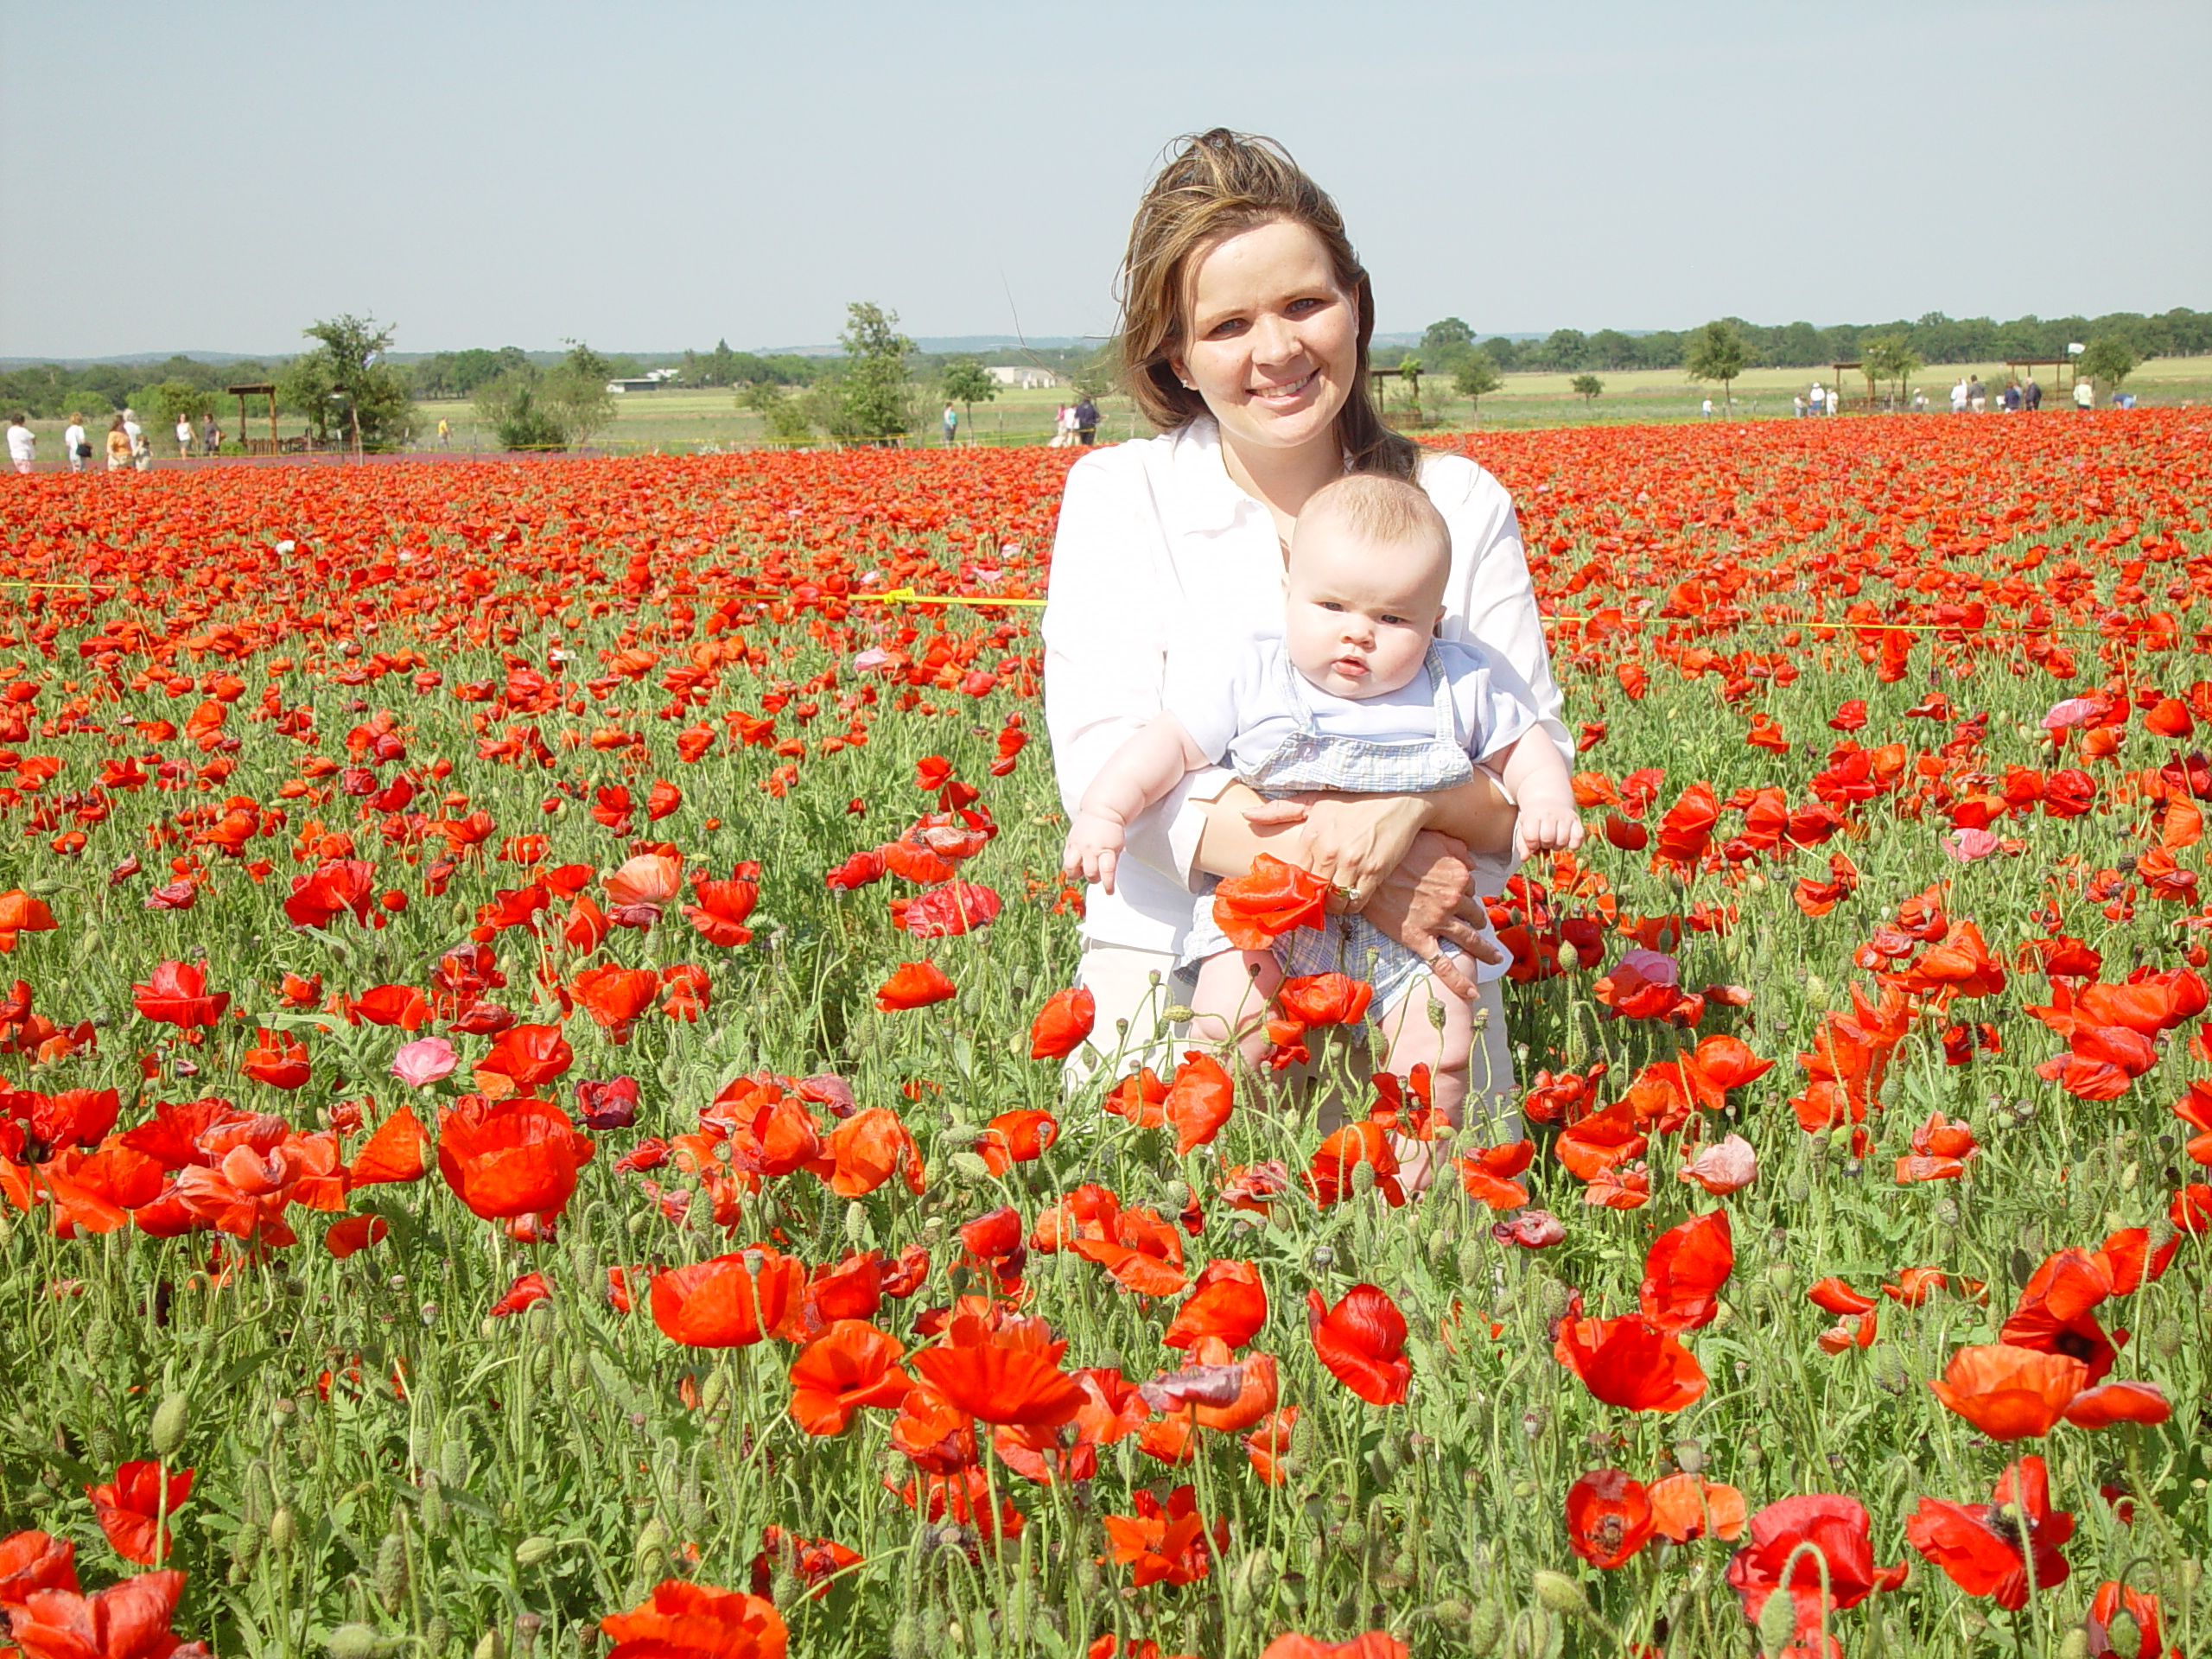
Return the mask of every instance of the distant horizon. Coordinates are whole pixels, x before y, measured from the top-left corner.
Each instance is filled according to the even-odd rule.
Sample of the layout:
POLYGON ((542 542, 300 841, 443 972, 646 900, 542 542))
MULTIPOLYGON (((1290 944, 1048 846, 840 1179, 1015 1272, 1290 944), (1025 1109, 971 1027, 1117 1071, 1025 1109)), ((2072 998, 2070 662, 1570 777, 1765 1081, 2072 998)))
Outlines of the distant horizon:
MULTIPOLYGON (((264 352, 218 349, 154 350, 91 356, 16 354, 0 356, 0 372, 48 365, 73 369, 109 365, 125 366, 158 363, 179 357, 216 365, 228 361, 265 361, 287 359, 312 347, 304 337, 300 346, 264 352)), ((927 355, 1018 352, 1024 347, 1058 351, 1106 343, 1111 335, 911 335, 917 353, 927 355)), ((2001 324, 2032 317, 2046 323, 2076 317, 2092 323, 2102 315, 2157 315, 2177 309, 2195 311, 2201 308, 2183 305, 2148 309, 2124 308, 2100 314, 2027 312, 2014 317, 1953 316, 1955 321, 1991 321, 2001 324)), ((681 358, 685 352, 707 353, 727 336, 716 335, 716 340, 677 347, 651 348, 591 343, 601 354, 645 359, 681 358)), ((811 345, 734 346, 732 351, 764 357, 842 355, 842 346, 833 342, 811 345)), ((499 350, 515 344, 510 340, 422 348, 401 346, 397 340, 390 357, 397 362, 416 362, 443 353, 477 349, 499 350)), ((1694 323, 1634 328, 1605 324, 1580 331, 1592 334, 1608 327, 1635 339, 1667 332, 1687 334, 1715 318, 1694 323)), ((1517 342, 1544 340, 1558 329, 1516 330, 1472 328, 1476 340, 1503 339, 1517 342)), ((1377 346, 1409 346, 1420 344, 1429 324, 1416 329, 1378 330, 1372 338, 1377 346)), ((1878 327, 1916 318, 1896 317, 1809 324, 1816 329, 1878 327)), ((514 346, 531 354, 559 355, 565 345, 514 346)), ((1795 317, 1782 324, 1740 315, 1733 319, 1764 328, 1810 321, 1795 317)))

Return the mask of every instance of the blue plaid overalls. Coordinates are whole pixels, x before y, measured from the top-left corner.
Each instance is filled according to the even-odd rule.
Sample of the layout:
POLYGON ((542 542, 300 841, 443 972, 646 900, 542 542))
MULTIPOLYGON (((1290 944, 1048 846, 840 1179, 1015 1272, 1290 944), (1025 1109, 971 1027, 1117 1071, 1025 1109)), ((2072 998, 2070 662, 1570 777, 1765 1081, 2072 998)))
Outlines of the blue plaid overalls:
MULTIPOLYGON (((1270 799, 1313 791, 1405 795, 1453 787, 1471 779, 1473 766, 1466 748, 1472 734, 1463 733, 1440 654, 1432 642, 1425 659, 1434 719, 1433 734, 1427 738, 1392 741, 1332 735, 1318 729, 1306 683, 1283 650, 1279 663, 1297 728, 1255 766, 1238 768, 1239 780, 1270 799)), ((1358 914, 1330 914, 1320 929, 1297 927, 1277 940, 1274 950, 1287 976, 1338 971, 1370 982, 1373 987, 1372 1010, 1379 1015, 1429 969, 1427 963, 1358 914)), ((1213 881, 1195 900, 1192 922, 1177 965, 1180 970, 1233 947, 1213 917, 1213 881)), ((1461 955, 1449 942, 1439 942, 1444 953, 1461 955)))

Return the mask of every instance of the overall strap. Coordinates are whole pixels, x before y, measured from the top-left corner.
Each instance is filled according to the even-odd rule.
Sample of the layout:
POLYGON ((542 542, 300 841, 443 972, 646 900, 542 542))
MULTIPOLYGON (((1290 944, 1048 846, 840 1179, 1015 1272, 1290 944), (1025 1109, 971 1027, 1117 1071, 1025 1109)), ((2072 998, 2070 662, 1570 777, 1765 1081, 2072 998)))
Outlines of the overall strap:
POLYGON ((1292 661, 1285 640, 1280 650, 1280 667, 1284 683, 1286 697, 1300 735, 1310 737, 1319 735, 1318 720, 1313 709, 1307 685, 1292 661))
POLYGON ((1435 721, 1436 741, 1465 751, 1467 741, 1460 731, 1458 712, 1438 645, 1433 639, 1425 654, 1425 667, 1428 678, 1435 721))

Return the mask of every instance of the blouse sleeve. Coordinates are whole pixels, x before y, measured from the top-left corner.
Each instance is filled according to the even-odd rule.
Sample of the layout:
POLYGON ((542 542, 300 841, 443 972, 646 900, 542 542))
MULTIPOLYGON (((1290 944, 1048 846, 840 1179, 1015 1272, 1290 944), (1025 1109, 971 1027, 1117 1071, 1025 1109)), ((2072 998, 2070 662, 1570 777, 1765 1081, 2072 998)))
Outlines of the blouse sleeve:
MULTIPOLYGON (((1135 498, 1138 480, 1116 476, 1115 451, 1086 458, 1070 471, 1061 503, 1044 619, 1046 717, 1062 801, 1071 813, 1106 760, 1160 710, 1172 617, 1180 609, 1180 594, 1166 563, 1162 529, 1135 498)), ((1130 826, 1128 852, 1179 887, 1189 887, 1204 818, 1191 804, 1217 795, 1230 775, 1217 769, 1188 774, 1177 788, 1130 826)))
POLYGON ((1464 469, 1465 486, 1452 482, 1446 499, 1439 502, 1452 532, 1455 550, 1465 549, 1464 563, 1455 562, 1456 617, 1447 615, 1446 637, 1476 641, 1509 664, 1527 688, 1540 724, 1558 747, 1571 771, 1575 759, 1574 743, 1562 719, 1563 700, 1552 675, 1548 652, 1516 517, 1509 494, 1493 475, 1464 459, 1453 471, 1464 469))

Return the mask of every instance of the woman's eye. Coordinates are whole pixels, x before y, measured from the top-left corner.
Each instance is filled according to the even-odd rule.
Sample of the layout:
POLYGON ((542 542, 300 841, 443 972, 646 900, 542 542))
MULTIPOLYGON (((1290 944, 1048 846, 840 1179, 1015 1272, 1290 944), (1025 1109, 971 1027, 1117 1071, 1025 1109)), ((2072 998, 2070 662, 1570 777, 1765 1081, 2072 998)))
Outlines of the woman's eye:
POLYGON ((1226 319, 1214 325, 1208 332, 1207 339, 1224 339, 1230 337, 1243 328, 1242 319, 1226 319))

